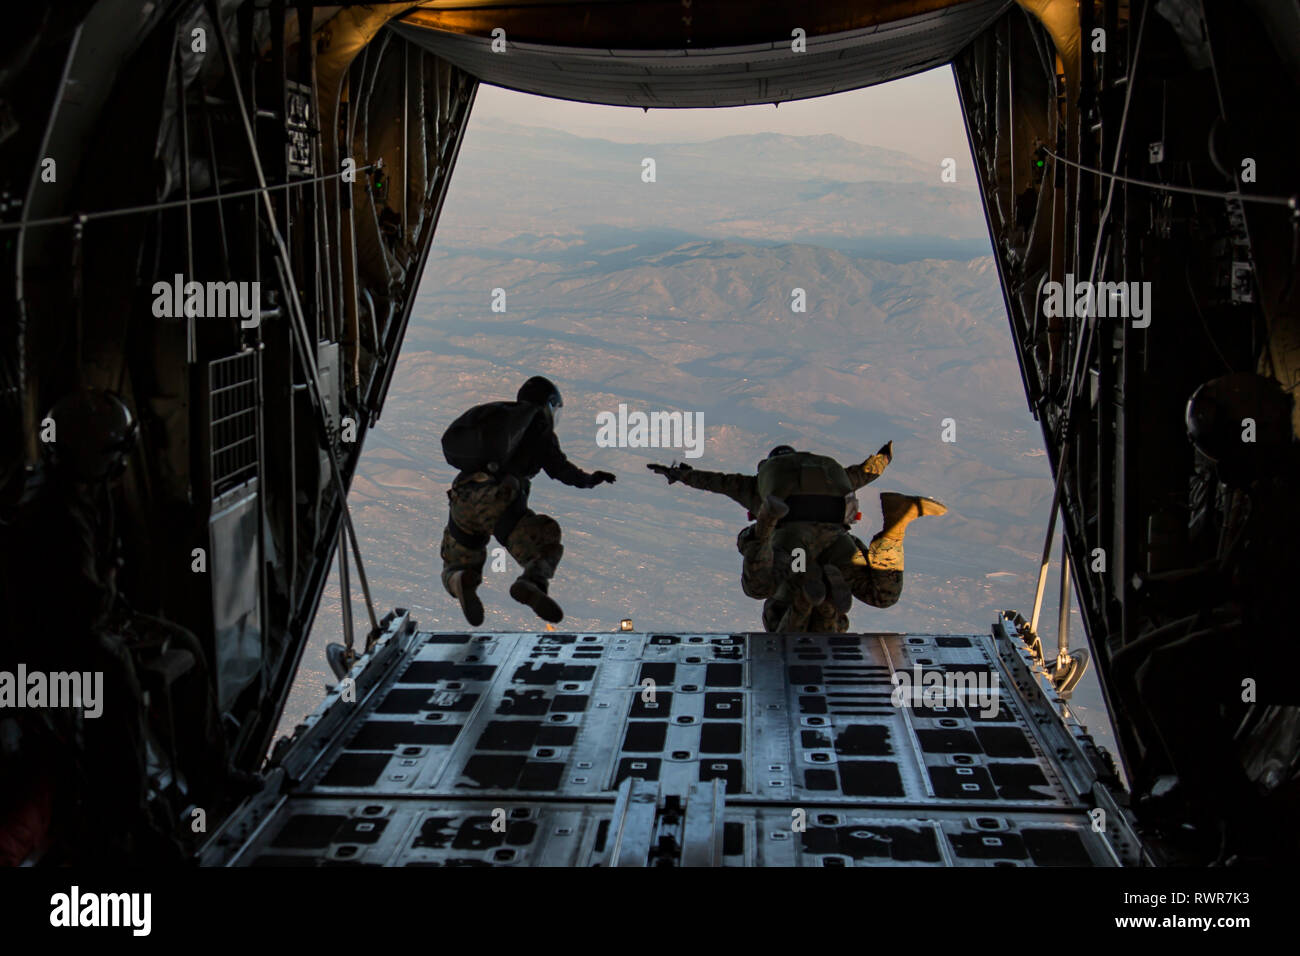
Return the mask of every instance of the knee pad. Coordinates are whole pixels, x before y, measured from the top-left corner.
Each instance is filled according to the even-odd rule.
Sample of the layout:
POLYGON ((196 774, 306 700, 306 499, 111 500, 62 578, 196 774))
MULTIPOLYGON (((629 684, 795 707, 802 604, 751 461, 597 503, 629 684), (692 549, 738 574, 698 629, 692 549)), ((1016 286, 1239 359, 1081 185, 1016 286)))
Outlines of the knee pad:
POLYGON ((536 515, 530 522, 532 533, 549 542, 559 544, 562 534, 560 525, 554 518, 544 515, 536 515))

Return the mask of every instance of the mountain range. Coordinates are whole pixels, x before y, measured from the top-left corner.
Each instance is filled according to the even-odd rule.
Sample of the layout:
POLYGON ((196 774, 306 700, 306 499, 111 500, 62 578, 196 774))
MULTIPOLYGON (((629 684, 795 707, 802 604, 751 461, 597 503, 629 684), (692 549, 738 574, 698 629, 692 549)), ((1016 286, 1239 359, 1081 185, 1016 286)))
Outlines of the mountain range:
MULTIPOLYGON (((645 469, 646 462, 684 460, 672 450, 597 446, 597 414, 618 409, 703 413, 706 444, 693 467, 750 473, 770 448, 783 442, 855 463, 893 439, 895 458, 884 477, 861 492, 864 541, 880 526, 877 490, 933 495, 950 506, 948 516, 919 520, 907 534, 905 591, 897 606, 883 610, 856 605, 854 630, 985 633, 999 610, 1031 606, 1052 488, 1040 431, 1026 405, 977 192, 971 182, 942 183, 937 167, 834 136, 795 137, 761 134, 679 145, 620 144, 523 126, 487 122, 468 131, 383 415, 367 443, 349 498, 377 605, 411 607, 422 628, 465 630, 457 605, 440 587, 438 549, 453 470, 441 457, 440 434, 463 409, 480 402, 511 398, 525 377, 542 373, 558 383, 566 400, 557 434, 567 455, 583 468, 613 471, 619 482, 584 492, 538 477, 531 506, 560 520, 566 552, 552 592, 566 610, 565 629, 607 631, 629 616, 638 630, 759 630, 759 604, 741 593, 735 538, 747 516, 730 500, 665 482, 645 469), (641 159, 656 158, 656 182, 641 182, 641 159)), ((341 634, 337 580, 331 580, 282 730, 312 709, 328 676, 322 646, 341 634)), ((486 630, 533 630, 543 625, 505 593, 517 570, 485 576, 486 630)), ((1110 735, 1092 677, 1076 696, 1077 710, 1104 742, 1110 735)), ((1054 578, 1042 620, 1054 621, 1054 578)))

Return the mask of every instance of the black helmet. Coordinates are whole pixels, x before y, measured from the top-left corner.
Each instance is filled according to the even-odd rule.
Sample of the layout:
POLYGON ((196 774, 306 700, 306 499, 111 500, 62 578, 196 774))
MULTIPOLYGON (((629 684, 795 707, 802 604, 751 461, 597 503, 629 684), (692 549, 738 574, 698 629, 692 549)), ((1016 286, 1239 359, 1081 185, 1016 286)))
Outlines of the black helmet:
POLYGON ((559 410, 563 405, 563 401, 557 386, 547 378, 540 376, 533 376, 520 387, 517 393, 517 401, 545 406, 549 412, 553 425, 559 416, 559 410))
POLYGON ((114 477, 125 469, 128 456, 136 441, 138 425, 131 412, 122 400, 112 393, 97 389, 81 389, 60 399, 46 415, 55 425, 54 439, 44 446, 53 466, 75 481, 90 483, 114 477))
POLYGON ((778 445, 771 450, 766 457, 759 462, 755 469, 761 468, 768 460, 776 457, 796 453, 796 449, 788 445, 778 445))
POLYGON ((559 406, 563 404, 557 386, 547 378, 540 376, 532 376, 519 389, 517 395, 517 401, 535 404, 543 404, 550 403, 559 406))

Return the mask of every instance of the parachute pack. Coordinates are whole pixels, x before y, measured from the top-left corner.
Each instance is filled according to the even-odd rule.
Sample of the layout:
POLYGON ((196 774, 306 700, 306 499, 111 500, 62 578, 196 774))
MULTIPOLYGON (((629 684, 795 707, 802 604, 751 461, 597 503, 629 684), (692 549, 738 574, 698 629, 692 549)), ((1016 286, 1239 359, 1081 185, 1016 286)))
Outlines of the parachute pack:
POLYGON ((841 499, 854 492, 850 479, 842 466, 832 458, 805 452, 798 452, 767 459, 758 468, 758 492, 761 497, 772 495, 785 499, 798 495, 832 496, 841 499))
POLYGON ((494 473, 511 458, 541 409, 538 405, 530 403, 499 401, 475 406, 464 413, 451 424, 441 437, 445 460, 458 470, 472 472, 485 471, 494 473))
POLYGON ((854 515, 857 510, 853 485, 843 467, 832 458, 805 452, 796 452, 766 459, 758 466, 757 487, 760 499, 771 495, 783 499, 790 508, 790 512, 781 523, 796 521, 810 521, 832 523, 846 523, 846 511, 854 515))

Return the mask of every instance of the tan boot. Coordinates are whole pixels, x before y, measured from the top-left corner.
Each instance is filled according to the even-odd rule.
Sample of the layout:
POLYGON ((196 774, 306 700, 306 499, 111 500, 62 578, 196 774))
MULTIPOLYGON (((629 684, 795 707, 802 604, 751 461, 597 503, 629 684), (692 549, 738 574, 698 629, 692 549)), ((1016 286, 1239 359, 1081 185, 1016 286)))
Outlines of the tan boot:
POLYGON ((903 571, 903 541, 907 525, 918 517, 944 515, 947 511, 946 506, 934 499, 920 496, 908 496, 898 493, 882 492, 880 496, 883 521, 883 529, 872 538, 867 553, 868 563, 876 570, 903 571))
POLYGON ((919 496, 907 496, 900 493, 882 492, 880 496, 883 523, 881 535, 902 538, 906 527, 911 521, 920 516, 938 516, 947 513, 947 507, 935 499, 919 496))

